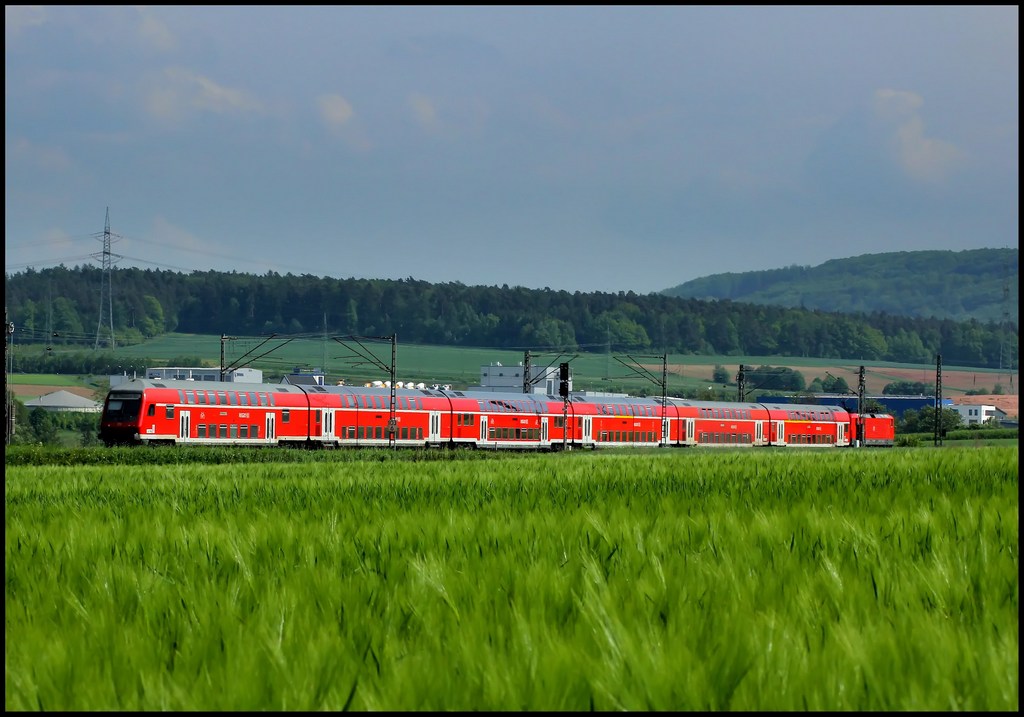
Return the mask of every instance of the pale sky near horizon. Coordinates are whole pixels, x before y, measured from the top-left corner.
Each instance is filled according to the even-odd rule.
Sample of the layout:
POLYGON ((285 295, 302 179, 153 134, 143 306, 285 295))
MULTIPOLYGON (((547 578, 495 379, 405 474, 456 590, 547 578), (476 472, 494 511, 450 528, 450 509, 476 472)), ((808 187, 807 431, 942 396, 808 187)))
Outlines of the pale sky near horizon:
POLYGON ((118 266, 390 279, 650 294, 708 274, 770 269, 879 252, 1018 247, 1018 6, 393 7, 5 6, 5 270, 95 263, 108 206, 118 266))

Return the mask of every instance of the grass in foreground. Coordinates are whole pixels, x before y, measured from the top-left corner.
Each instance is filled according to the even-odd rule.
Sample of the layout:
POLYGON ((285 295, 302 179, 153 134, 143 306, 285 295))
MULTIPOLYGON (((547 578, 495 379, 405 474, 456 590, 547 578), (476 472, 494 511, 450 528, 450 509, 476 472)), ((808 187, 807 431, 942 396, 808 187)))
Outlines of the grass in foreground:
POLYGON ((628 710, 1016 710, 1018 706, 1018 516, 1017 447, 979 450, 807 453, 673 452, 644 455, 581 453, 465 461, 354 460, 341 463, 8 467, 5 500, 6 709, 13 710, 101 709, 628 710))

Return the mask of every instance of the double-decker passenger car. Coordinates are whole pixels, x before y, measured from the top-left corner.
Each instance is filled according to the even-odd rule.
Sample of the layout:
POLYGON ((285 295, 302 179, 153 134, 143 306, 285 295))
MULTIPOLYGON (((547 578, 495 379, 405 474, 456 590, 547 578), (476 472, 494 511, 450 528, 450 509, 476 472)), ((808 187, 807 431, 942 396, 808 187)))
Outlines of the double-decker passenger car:
POLYGON ((611 397, 589 398, 577 394, 567 398, 534 394, 377 387, 315 386, 139 379, 116 386, 107 395, 101 419, 100 438, 107 444, 175 444, 296 445, 329 447, 442 446, 502 449, 544 449, 655 446, 759 447, 764 446, 843 447, 863 442, 866 446, 893 446, 895 421, 888 414, 853 414, 837 407, 696 401, 674 398, 611 397))

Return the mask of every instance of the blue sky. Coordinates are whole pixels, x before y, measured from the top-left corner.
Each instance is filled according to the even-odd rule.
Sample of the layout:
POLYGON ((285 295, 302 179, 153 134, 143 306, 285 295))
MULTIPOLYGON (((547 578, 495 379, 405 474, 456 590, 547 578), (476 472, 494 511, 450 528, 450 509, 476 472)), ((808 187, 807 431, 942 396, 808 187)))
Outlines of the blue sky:
POLYGON ((5 262, 8 270, 94 263, 108 206, 118 266, 399 279, 589 291, 653 293, 708 274, 760 270, 886 251, 1018 247, 1018 7, 266 7, 5 7, 5 262))

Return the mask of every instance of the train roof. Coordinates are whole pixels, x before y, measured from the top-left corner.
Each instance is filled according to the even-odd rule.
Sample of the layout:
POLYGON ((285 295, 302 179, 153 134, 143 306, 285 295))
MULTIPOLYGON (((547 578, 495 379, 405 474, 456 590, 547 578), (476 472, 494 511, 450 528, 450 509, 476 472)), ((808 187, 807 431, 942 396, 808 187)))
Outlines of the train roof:
MULTIPOLYGON (((111 388, 111 392, 130 392, 153 388, 163 388, 177 390, 200 390, 297 394, 323 394, 390 396, 392 389, 387 387, 301 385, 237 382, 220 382, 168 379, 155 379, 137 378, 111 388)), ((483 406, 490 405, 504 406, 508 410, 530 410, 547 411, 549 403, 562 403, 561 396, 512 392, 478 391, 425 388, 394 388, 395 396, 416 397, 422 396, 450 399, 462 398, 477 401, 483 406)), ((813 411, 832 414, 852 412, 840 406, 825 404, 764 403, 696 400, 676 397, 665 397, 665 403, 672 406, 711 409, 736 409, 782 411, 813 411)), ((571 394, 569 402, 599 405, 660 406, 663 399, 659 396, 638 397, 630 396, 587 396, 571 394)), ((872 416, 885 417, 891 414, 873 412, 872 416)))

